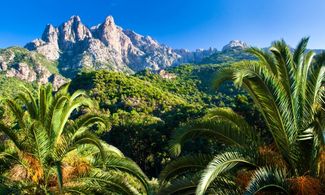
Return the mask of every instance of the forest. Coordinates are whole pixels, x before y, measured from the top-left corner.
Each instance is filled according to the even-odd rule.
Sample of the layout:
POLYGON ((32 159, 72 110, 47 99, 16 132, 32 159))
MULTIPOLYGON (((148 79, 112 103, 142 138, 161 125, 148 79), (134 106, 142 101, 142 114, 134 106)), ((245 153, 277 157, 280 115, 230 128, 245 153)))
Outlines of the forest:
MULTIPOLYGON (((205 59, 199 64, 184 64, 157 71, 148 69, 132 74, 106 70, 82 71, 56 91, 51 84, 27 83, 15 78, 0 77, 0 194, 138 194, 159 195, 194 194, 198 195, 211 194, 229 195, 234 194, 289 194, 310 195, 325 194, 325 54, 307 49, 309 38, 303 38, 293 50, 284 40, 274 41, 268 49, 250 47, 239 53, 217 53, 205 59)), ((55 72, 55 68, 47 64, 55 72)))

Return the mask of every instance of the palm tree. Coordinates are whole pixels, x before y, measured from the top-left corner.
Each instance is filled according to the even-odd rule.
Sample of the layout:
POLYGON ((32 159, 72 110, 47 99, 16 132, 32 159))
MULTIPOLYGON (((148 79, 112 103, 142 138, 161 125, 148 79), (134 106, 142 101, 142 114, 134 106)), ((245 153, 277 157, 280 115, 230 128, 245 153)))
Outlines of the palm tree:
POLYGON ((24 88, 15 99, 7 98, 2 100, 3 104, 14 117, 15 122, 11 127, 1 121, 0 129, 6 136, 0 155, 0 161, 3 167, 0 173, 0 192, 16 190, 23 194, 82 193, 111 193, 130 194, 151 193, 147 178, 138 166, 131 160, 127 158, 116 148, 100 140, 90 129, 99 126, 106 127, 106 119, 95 112, 95 104, 87 97, 83 91, 76 91, 71 96, 68 92, 69 84, 65 84, 54 94, 51 85, 41 86, 35 96, 30 90, 24 88))
POLYGON ((215 88, 230 79, 236 86, 244 88, 258 107, 272 137, 272 144, 267 144, 263 137, 240 116, 229 109, 221 108, 213 110, 204 117, 188 124, 175 132, 171 144, 171 151, 177 155, 181 154, 181 145, 188 140, 197 137, 203 137, 216 140, 229 146, 225 151, 215 156, 201 155, 192 155, 180 157, 168 164, 161 174, 161 193, 175 194, 180 193, 196 194, 201 195, 206 193, 227 194, 253 194, 263 191, 269 191, 286 194, 318 194, 321 190, 321 182, 325 183, 325 108, 324 104, 325 88, 323 84, 325 76, 325 52, 316 57, 314 52, 306 50, 308 38, 303 38, 292 54, 289 47, 283 40, 274 42, 268 52, 257 48, 251 48, 246 50, 256 57, 258 61, 243 61, 224 68, 218 72, 215 82, 215 88))

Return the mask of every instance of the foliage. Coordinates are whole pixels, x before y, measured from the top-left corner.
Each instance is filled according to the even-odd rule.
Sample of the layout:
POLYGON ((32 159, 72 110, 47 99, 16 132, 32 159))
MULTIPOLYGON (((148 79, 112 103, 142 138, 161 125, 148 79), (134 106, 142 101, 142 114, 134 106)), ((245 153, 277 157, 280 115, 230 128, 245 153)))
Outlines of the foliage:
MULTIPOLYGON (((82 89, 86 90, 89 96, 96 100, 100 106, 101 112, 110 115, 110 122, 112 125, 112 130, 108 133, 100 134, 103 139, 115 145, 123 151, 127 156, 136 161, 143 170, 150 176, 157 177, 163 166, 171 159, 168 150, 168 143, 172 130, 176 128, 182 123, 195 118, 202 116, 207 108, 223 105, 231 106, 253 118, 258 118, 257 111, 253 108, 243 92, 239 92, 229 83, 224 89, 224 91, 215 96, 215 91, 211 88, 212 76, 223 65, 183 65, 168 70, 168 74, 175 74, 177 78, 171 79, 162 78, 159 74, 147 70, 131 76, 120 73, 105 71, 90 72, 81 74, 73 80, 71 90, 82 89), (231 97, 234 93, 235 98, 231 97)), ((194 145, 188 148, 201 151, 210 150, 206 142, 202 141, 200 144, 194 145)))
POLYGON ((7 77, 3 74, 0 74, 0 96, 3 97, 12 97, 16 96, 19 92, 19 90, 17 90, 17 86, 25 85, 28 89, 33 90, 37 88, 37 85, 34 83, 26 83, 23 81, 19 79, 12 77, 7 77))
MULTIPOLYGON (((53 92, 50 84, 37 89, 35 82, 18 89, 23 82, 17 79, 0 76, 1 95, 0 124, 0 194, 55 194, 60 193, 73 194, 77 193, 94 194, 152 194, 155 190, 159 194, 242 194, 268 193, 287 194, 324 194, 325 172, 325 125, 324 98, 325 53, 315 56, 314 52, 306 49, 308 38, 303 38, 295 50, 290 49, 284 41, 275 41, 269 51, 256 48, 249 48, 246 53, 239 51, 218 52, 206 59, 199 65, 189 64, 168 68, 164 72, 147 70, 132 75, 104 70, 97 71, 85 70, 74 78, 71 84, 64 85, 58 92, 53 92), (142 170, 151 177, 160 177, 159 181, 155 179, 149 180, 142 170), (118 149, 106 143, 114 144, 118 149)), ((49 61, 39 54, 20 48, 13 47, 0 51, 0 56, 12 66, 20 62, 26 63, 30 66, 41 64, 45 66, 53 73, 58 73, 57 62, 49 61)), ((69 54, 64 54, 62 60, 70 60, 69 54)))
POLYGON ((136 161, 145 171, 151 175, 158 175, 162 165, 169 158, 167 144, 171 128, 178 126, 181 121, 185 121, 188 117, 195 114, 196 109, 182 98, 158 87, 150 82, 141 79, 134 76, 130 76, 120 73, 104 71, 96 71, 98 72, 85 73, 76 78, 72 83, 72 88, 75 89, 82 87, 87 90, 89 95, 98 102, 103 113, 110 113, 110 121, 112 124, 112 130, 107 134, 101 134, 103 139, 112 143, 118 147, 128 156, 136 161))
POLYGON ((0 57, 4 60, 2 61, 8 62, 8 68, 18 63, 25 63, 32 67, 36 65, 41 65, 46 67, 51 73, 55 73, 58 74, 58 67, 57 69, 58 63, 55 61, 51 61, 47 59, 42 55, 36 52, 31 52, 24 48, 16 47, 11 47, 4 49, 0 49, 0 57))
POLYGON ((35 97, 31 91, 25 88, 14 98, 6 98, 2 100, 5 106, 15 117, 15 124, 0 123, 0 131, 4 133, 0 154, 0 176, 1 181, 0 191, 9 191, 16 190, 23 194, 73 193, 123 193, 127 194, 152 193, 146 177, 139 167, 132 161, 127 158, 116 148, 102 141, 88 129, 98 125, 106 126, 106 121, 103 116, 96 114, 95 103, 86 97, 84 92, 79 90, 70 95, 67 91, 70 84, 66 84, 57 92, 53 94, 52 85, 41 86, 35 97))
POLYGON ((187 165, 193 165, 194 169, 186 176, 191 179, 190 175, 200 174, 200 180, 196 188, 196 194, 204 194, 212 189, 222 188, 213 182, 225 177, 230 177, 231 181, 238 182, 238 178, 248 178, 248 182, 238 183, 242 194, 252 194, 262 192, 293 194, 303 194, 311 192, 315 194, 321 194, 324 172, 324 165, 322 157, 324 153, 324 123, 325 119, 324 106, 325 89, 323 84, 325 76, 325 53, 320 54, 313 61, 314 55, 313 51, 306 52, 308 38, 303 38, 292 54, 285 41, 275 41, 268 52, 255 48, 251 48, 247 51, 257 57, 258 61, 243 61, 224 68, 218 72, 215 82, 216 87, 226 80, 232 80, 236 86, 244 88, 252 98, 261 113, 272 138, 270 143, 254 128, 232 110, 220 108, 214 109, 202 118, 189 123, 175 132, 171 144, 171 151, 176 155, 180 155, 182 146, 186 140, 204 136, 217 142, 225 144, 228 148, 214 157, 204 168, 194 166, 202 160, 197 159, 197 163, 189 159, 179 158, 170 163, 161 174, 161 190, 172 189, 175 194, 187 186, 179 185, 179 181, 184 179, 184 175, 174 171, 187 165), (178 181, 175 187, 173 181, 178 181), (308 183, 313 185, 303 185, 308 183))
POLYGON ((255 59, 254 56, 241 50, 233 50, 235 51, 229 50, 231 51, 225 51, 217 52, 208 57, 204 58, 201 63, 204 64, 217 64, 227 62, 227 63, 236 62, 244 60, 251 60, 255 59))

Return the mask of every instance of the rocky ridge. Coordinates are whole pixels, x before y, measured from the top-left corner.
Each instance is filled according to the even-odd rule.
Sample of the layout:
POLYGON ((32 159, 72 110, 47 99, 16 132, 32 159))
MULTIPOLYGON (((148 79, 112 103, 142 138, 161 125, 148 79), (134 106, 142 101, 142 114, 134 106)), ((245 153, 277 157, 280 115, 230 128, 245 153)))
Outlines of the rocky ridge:
POLYGON ((52 24, 47 25, 41 38, 33 41, 25 46, 28 50, 35 51, 43 55, 50 60, 57 60, 59 63, 59 69, 66 76, 71 77, 81 70, 90 70, 105 69, 124 72, 131 73, 147 69, 157 70, 182 63, 195 63, 214 53, 216 49, 203 50, 199 50, 192 52, 183 49, 179 50, 175 50, 165 45, 159 43, 150 36, 144 36, 130 30, 125 30, 116 25, 112 16, 108 16, 103 23, 89 28, 82 23, 80 17, 76 16, 72 16, 68 21, 55 28, 52 24))
MULTIPOLYGON (((196 63, 205 62, 209 63, 222 62, 228 58, 228 53, 224 58, 223 54, 232 51, 240 51, 245 48, 247 48, 247 44, 241 41, 235 40, 226 45, 220 53, 217 49, 210 48, 206 50, 202 49, 191 51, 184 49, 173 49, 165 45, 159 43, 151 37, 141 35, 131 30, 125 30, 116 25, 112 16, 107 17, 104 22, 90 28, 83 24, 79 16, 73 16, 67 21, 57 27, 50 24, 47 25, 41 37, 27 44, 25 48, 13 47, 0 50, 0 74, 10 77, 14 77, 27 82, 35 82, 43 84, 51 81, 56 89, 68 80, 64 77, 73 78, 79 71, 95 70, 102 69, 132 73, 147 69, 152 69, 155 73, 168 67, 178 65, 184 63, 196 63), (216 55, 217 57, 209 58, 209 57, 216 55), (62 74, 66 77, 61 76, 62 74)), ((162 74, 167 78, 169 75, 162 74)))
POLYGON ((67 82, 67 79, 61 76, 56 69, 56 66, 54 62, 46 60, 43 56, 35 52, 30 52, 26 49, 15 47, 11 47, 13 48, 8 48, 0 51, 0 74, 4 74, 7 77, 14 77, 27 82, 36 82, 40 84, 45 84, 49 82, 53 84, 54 89, 58 89, 61 85, 67 82))

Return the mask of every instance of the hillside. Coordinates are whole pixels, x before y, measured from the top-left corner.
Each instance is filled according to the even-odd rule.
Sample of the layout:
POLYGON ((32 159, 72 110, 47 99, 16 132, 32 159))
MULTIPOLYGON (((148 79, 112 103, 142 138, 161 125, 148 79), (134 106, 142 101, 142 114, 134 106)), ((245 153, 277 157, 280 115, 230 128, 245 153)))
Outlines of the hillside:
POLYGON ((269 1, 253 0, 221 1, 171 0, 155 1, 113 0, 73 1, 72 0, 40 1, 13 0, 1 2, 0 23, 0 195, 325 195, 325 33, 325 1, 269 1))
MULTIPOLYGON (((230 84, 225 85, 220 91, 216 92, 211 88, 211 83, 217 70, 222 66, 227 65, 191 65, 190 64, 180 66, 176 68, 170 68, 166 72, 154 73, 148 70, 139 73, 135 75, 128 75, 121 73, 105 71, 99 71, 79 74, 76 78, 72 80, 71 91, 78 89, 84 89, 100 106, 101 113, 104 113, 109 116, 112 130, 108 133, 97 129, 97 133, 105 140, 120 148, 125 154, 137 162, 144 171, 150 176, 157 176, 163 165, 169 161, 170 157, 168 150, 168 143, 172 130, 176 128, 181 124, 192 119, 202 116, 209 108, 213 108, 217 106, 229 106, 251 119, 258 119, 259 117, 255 108, 250 105, 251 100, 248 99, 244 93, 237 90, 230 84), (173 78, 165 78, 168 73, 173 78)), ((210 151, 208 145, 213 143, 200 142, 203 143, 189 148, 206 152, 210 151)), ((262 127, 262 123, 258 120, 254 120, 254 124, 262 127)))
POLYGON ((251 55, 244 52, 244 51, 238 50, 240 51, 219 51, 215 53, 210 56, 203 59, 200 63, 203 64, 217 64, 226 62, 230 63, 233 62, 237 62, 243 60, 252 60, 254 59, 251 55))
POLYGON ((184 63, 196 63, 200 61, 204 58, 214 53, 217 49, 201 50, 197 50, 193 52, 183 49, 179 49, 175 50, 163 44, 161 44, 150 36, 144 36, 137 33, 132 30, 126 30, 115 24, 113 16, 108 16, 103 23, 88 28, 81 20, 79 16, 72 16, 70 19, 57 27, 50 24, 46 26, 41 38, 35 40, 26 44, 25 48, 39 53, 43 55, 48 59, 58 61, 60 72, 67 77, 72 77, 81 71, 90 71, 102 69, 131 73, 140 71, 148 68, 156 70, 184 63))
MULTIPOLYGON (((19 82, 36 83, 44 84, 49 82, 53 83, 54 87, 56 89, 64 83, 66 82, 66 79, 60 75, 57 62, 46 59, 43 55, 35 52, 31 52, 26 49, 18 47, 12 47, 5 49, 0 49, 0 74, 3 81, 7 76, 7 78, 14 78, 20 80, 19 82)), ((2 89, 8 86, 4 84, 0 86, 2 89)), ((8 81, 4 81, 6 83, 13 79, 8 79, 8 81)))

